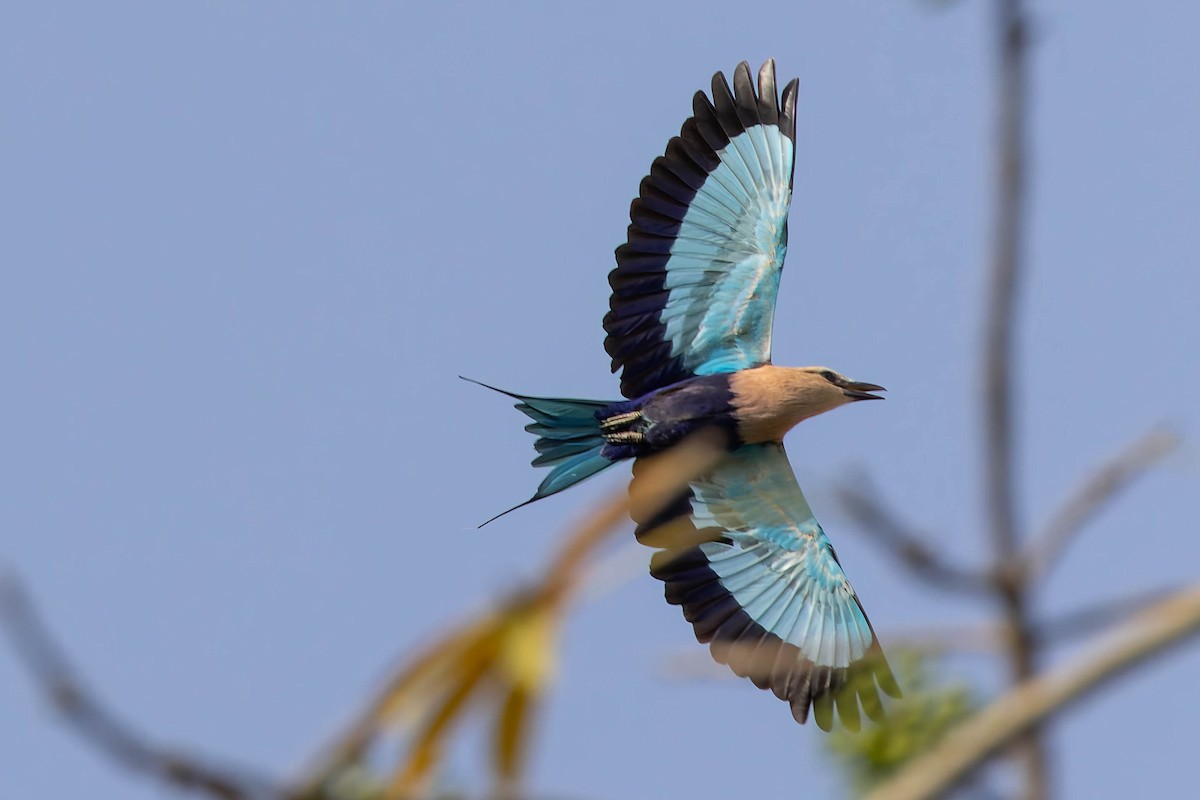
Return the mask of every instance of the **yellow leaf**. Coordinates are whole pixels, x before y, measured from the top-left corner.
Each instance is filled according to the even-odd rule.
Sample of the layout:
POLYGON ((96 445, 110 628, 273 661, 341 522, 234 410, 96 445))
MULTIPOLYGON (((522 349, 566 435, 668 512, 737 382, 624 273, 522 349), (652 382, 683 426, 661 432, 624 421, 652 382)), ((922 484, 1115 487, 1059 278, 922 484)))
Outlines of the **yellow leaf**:
POLYGON ((523 691, 535 692, 551 680, 555 669, 555 651, 558 616, 554 608, 533 608, 512 621, 506 634, 501 655, 503 669, 510 682, 523 691))
POLYGON ((493 741, 494 767, 498 777, 496 794, 502 796, 509 792, 518 783, 528 749, 529 725, 537 695, 517 686, 509 693, 497 718, 493 741))

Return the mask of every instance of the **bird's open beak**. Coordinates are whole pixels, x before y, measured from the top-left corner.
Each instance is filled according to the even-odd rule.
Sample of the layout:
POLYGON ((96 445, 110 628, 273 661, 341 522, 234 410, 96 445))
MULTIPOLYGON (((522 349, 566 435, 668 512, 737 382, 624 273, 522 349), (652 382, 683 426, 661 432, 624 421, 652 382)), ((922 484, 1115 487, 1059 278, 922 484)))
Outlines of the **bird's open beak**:
POLYGON ((886 399, 878 395, 870 393, 886 391, 884 387, 878 385, 862 382, 851 382, 846 384, 843 390, 845 395, 853 401, 873 399, 886 399))

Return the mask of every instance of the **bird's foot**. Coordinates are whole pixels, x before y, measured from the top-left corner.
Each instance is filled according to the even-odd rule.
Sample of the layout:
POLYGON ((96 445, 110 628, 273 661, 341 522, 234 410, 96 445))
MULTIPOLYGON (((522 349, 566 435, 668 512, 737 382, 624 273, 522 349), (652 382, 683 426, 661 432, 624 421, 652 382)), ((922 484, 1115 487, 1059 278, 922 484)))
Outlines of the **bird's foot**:
POLYGON ((611 444, 637 444, 644 443, 646 439, 645 434, 635 431, 618 431, 614 432, 605 432, 604 437, 605 441, 611 444))
POLYGON ((628 427, 642 418, 642 412, 639 410, 616 415, 602 420, 600 424, 602 430, 607 433, 624 427, 628 427))

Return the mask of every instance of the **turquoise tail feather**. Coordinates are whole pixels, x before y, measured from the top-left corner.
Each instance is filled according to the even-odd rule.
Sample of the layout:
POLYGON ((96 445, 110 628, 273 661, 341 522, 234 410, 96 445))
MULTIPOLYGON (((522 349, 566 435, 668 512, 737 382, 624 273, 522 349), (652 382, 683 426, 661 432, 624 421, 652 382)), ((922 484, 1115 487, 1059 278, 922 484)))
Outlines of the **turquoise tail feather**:
POLYGON ((538 437, 533 445, 538 453, 531 463, 536 467, 551 467, 550 471, 530 499, 482 523, 481 527, 516 509, 561 491, 601 471, 615 462, 602 454, 605 443, 596 413, 612 405, 610 401, 533 397, 510 392, 461 376, 466 380, 518 400, 515 407, 532 420, 524 429, 538 437))

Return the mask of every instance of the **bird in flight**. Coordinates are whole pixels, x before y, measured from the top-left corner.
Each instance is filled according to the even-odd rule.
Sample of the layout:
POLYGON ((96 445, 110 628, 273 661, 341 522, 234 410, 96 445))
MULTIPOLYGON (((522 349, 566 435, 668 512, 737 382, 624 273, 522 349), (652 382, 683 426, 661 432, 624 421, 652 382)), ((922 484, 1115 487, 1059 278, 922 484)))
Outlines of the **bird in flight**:
POLYGON ((619 461, 633 459, 636 485, 639 460, 665 450, 700 429, 714 429, 722 433, 729 453, 663 510, 634 515, 639 540, 660 549, 651 560, 651 574, 665 584, 666 601, 678 606, 717 661, 788 702, 798 723, 812 715, 821 729, 831 729, 835 712, 848 729, 860 727, 859 707, 874 720, 883 713, 878 689, 897 697, 900 692, 864 611, 795 478, 781 440, 800 421, 851 402, 880 398, 881 386, 850 379, 826 367, 781 367, 771 364, 772 322, 788 238, 787 224, 794 170, 797 79, 777 92, 774 61, 767 60, 754 79, 745 61, 735 69, 732 89, 720 71, 712 79, 711 98, 697 91, 692 114, 652 166, 631 206, 627 241, 616 249, 605 343, 625 401, 604 401, 535 397, 506 392, 532 421, 525 429, 537 436, 535 466, 551 468, 529 503, 557 493, 619 461))

